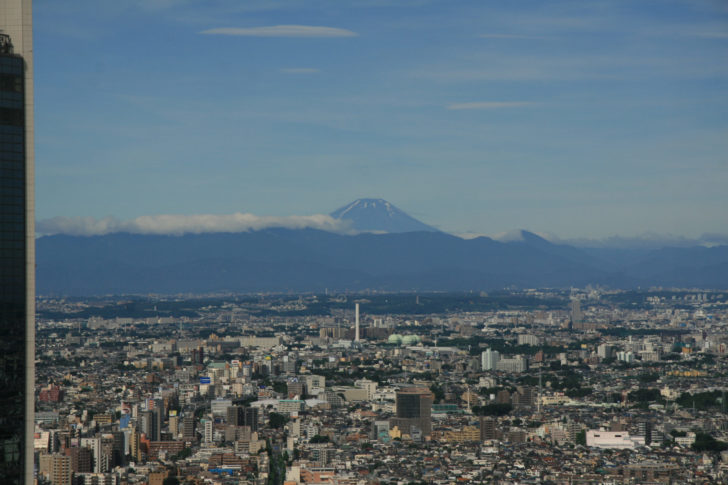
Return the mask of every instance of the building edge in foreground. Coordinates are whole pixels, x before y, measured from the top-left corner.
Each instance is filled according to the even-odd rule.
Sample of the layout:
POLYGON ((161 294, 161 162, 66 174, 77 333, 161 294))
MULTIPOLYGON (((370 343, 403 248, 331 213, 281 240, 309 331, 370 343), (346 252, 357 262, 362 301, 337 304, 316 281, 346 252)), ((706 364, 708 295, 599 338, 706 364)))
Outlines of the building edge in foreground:
MULTIPOLYGON (((20 311, 23 329, 16 329, 22 338, 14 349, 18 351, 17 357, 5 358, 6 367, 0 371, 4 373, 8 372, 13 361, 22 366, 20 373, 24 382, 18 386, 21 396, 4 396, 22 405, 22 425, 17 428, 22 431, 20 438, 20 453, 18 466, 12 477, 2 477, 2 482, 10 484, 19 483, 30 484, 34 483, 34 461, 33 438, 34 434, 35 350, 35 260, 34 205, 34 110, 32 0, 3 0, 0 4, 0 32, 8 37, 12 45, 12 55, 22 57, 23 65, 22 134, 24 138, 22 158, 22 180, 18 182, 22 191, 22 222, 14 222, 18 228, 22 227, 22 245, 23 261, 8 262, 9 267, 23 267, 23 277, 13 281, 9 279, 3 283, 9 287, 23 283, 24 288, 16 288, 23 300, 20 311)), ((2 209, 3 221, 10 221, 16 208, 8 203, 13 191, 4 189, 2 209)), ((3 316, 2 326, 14 323, 3 316)), ((4 163, 3 170, 13 167, 11 163, 4 163)))

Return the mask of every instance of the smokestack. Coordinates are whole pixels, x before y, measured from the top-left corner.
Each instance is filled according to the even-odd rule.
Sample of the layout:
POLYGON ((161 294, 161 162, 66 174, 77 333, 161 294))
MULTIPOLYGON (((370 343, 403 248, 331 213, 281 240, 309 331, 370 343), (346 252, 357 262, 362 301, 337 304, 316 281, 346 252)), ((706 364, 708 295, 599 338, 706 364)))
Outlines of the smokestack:
POLYGON ((359 311, 359 303, 355 303, 355 342, 359 342, 360 340, 360 332, 359 311))

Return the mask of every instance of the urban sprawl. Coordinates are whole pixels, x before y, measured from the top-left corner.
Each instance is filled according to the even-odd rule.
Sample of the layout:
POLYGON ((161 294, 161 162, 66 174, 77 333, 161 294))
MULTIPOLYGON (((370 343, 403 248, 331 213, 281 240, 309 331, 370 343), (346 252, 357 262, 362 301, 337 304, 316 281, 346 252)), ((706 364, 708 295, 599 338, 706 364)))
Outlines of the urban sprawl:
POLYGON ((628 291, 588 288, 565 290, 515 290, 494 293, 247 295, 113 297, 81 299, 40 298, 37 313, 35 448, 38 483, 58 485, 289 484, 443 484, 466 483, 527 484, 728 483, 728 357, 728 292, 659 289, 628 291))

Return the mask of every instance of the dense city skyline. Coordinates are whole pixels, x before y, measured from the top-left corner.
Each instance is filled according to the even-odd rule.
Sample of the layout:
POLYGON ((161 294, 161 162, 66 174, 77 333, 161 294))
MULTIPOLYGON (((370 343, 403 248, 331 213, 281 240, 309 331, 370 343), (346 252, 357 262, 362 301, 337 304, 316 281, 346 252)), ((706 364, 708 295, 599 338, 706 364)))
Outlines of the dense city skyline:
POLYGON ((38 304, 38 397, 37 430, 38 476, 55 485, 98 482, 123 485, 305 484, 490 483, 619 484, 636 483, 724 483, 728 475, 728 420, 725 401, 728 347, 726 291, 660 289, 629 291, 573 288, 560 290, 499 291, 492 293, 351 293, 223 295, 201 297, 159 296, 76 298, 39 297, 38 304))
POLYGON ((92 4, 82 1, 63 6, 36 1, 38 219, 112 216, 124 221, 142 216, 249 213, 261 217, 322 215, 358 197, 382 197, 429 224, 447 232, 495 235, 518 227, 568 238, 631 237, 648 233, 693 238, 728 228, 726 106, 728 10, 719 2, 531 2, 507 6, 474 2, 226 2, 205 3, 173 1, 92 4))
POLYGON ((728 107, 728 5, 715 1, 528 1, 515 4, 435 0, 136 0, 121 2, 3 0, 0 4, 0 431, 0 483, 16 485, 380 485, 432 483, 724 483, 728 478, 728 192, 728 107))

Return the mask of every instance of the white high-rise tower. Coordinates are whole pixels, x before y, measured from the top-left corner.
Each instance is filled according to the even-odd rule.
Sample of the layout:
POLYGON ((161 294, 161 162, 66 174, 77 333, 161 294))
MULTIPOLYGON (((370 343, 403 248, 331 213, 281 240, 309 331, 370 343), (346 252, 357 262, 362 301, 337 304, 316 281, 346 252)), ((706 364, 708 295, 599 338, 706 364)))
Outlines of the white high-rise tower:
POLYGON ((359 342, 360 340, 360 320, 359 307, 359 303, 355 303, 355 342, 359 342))

